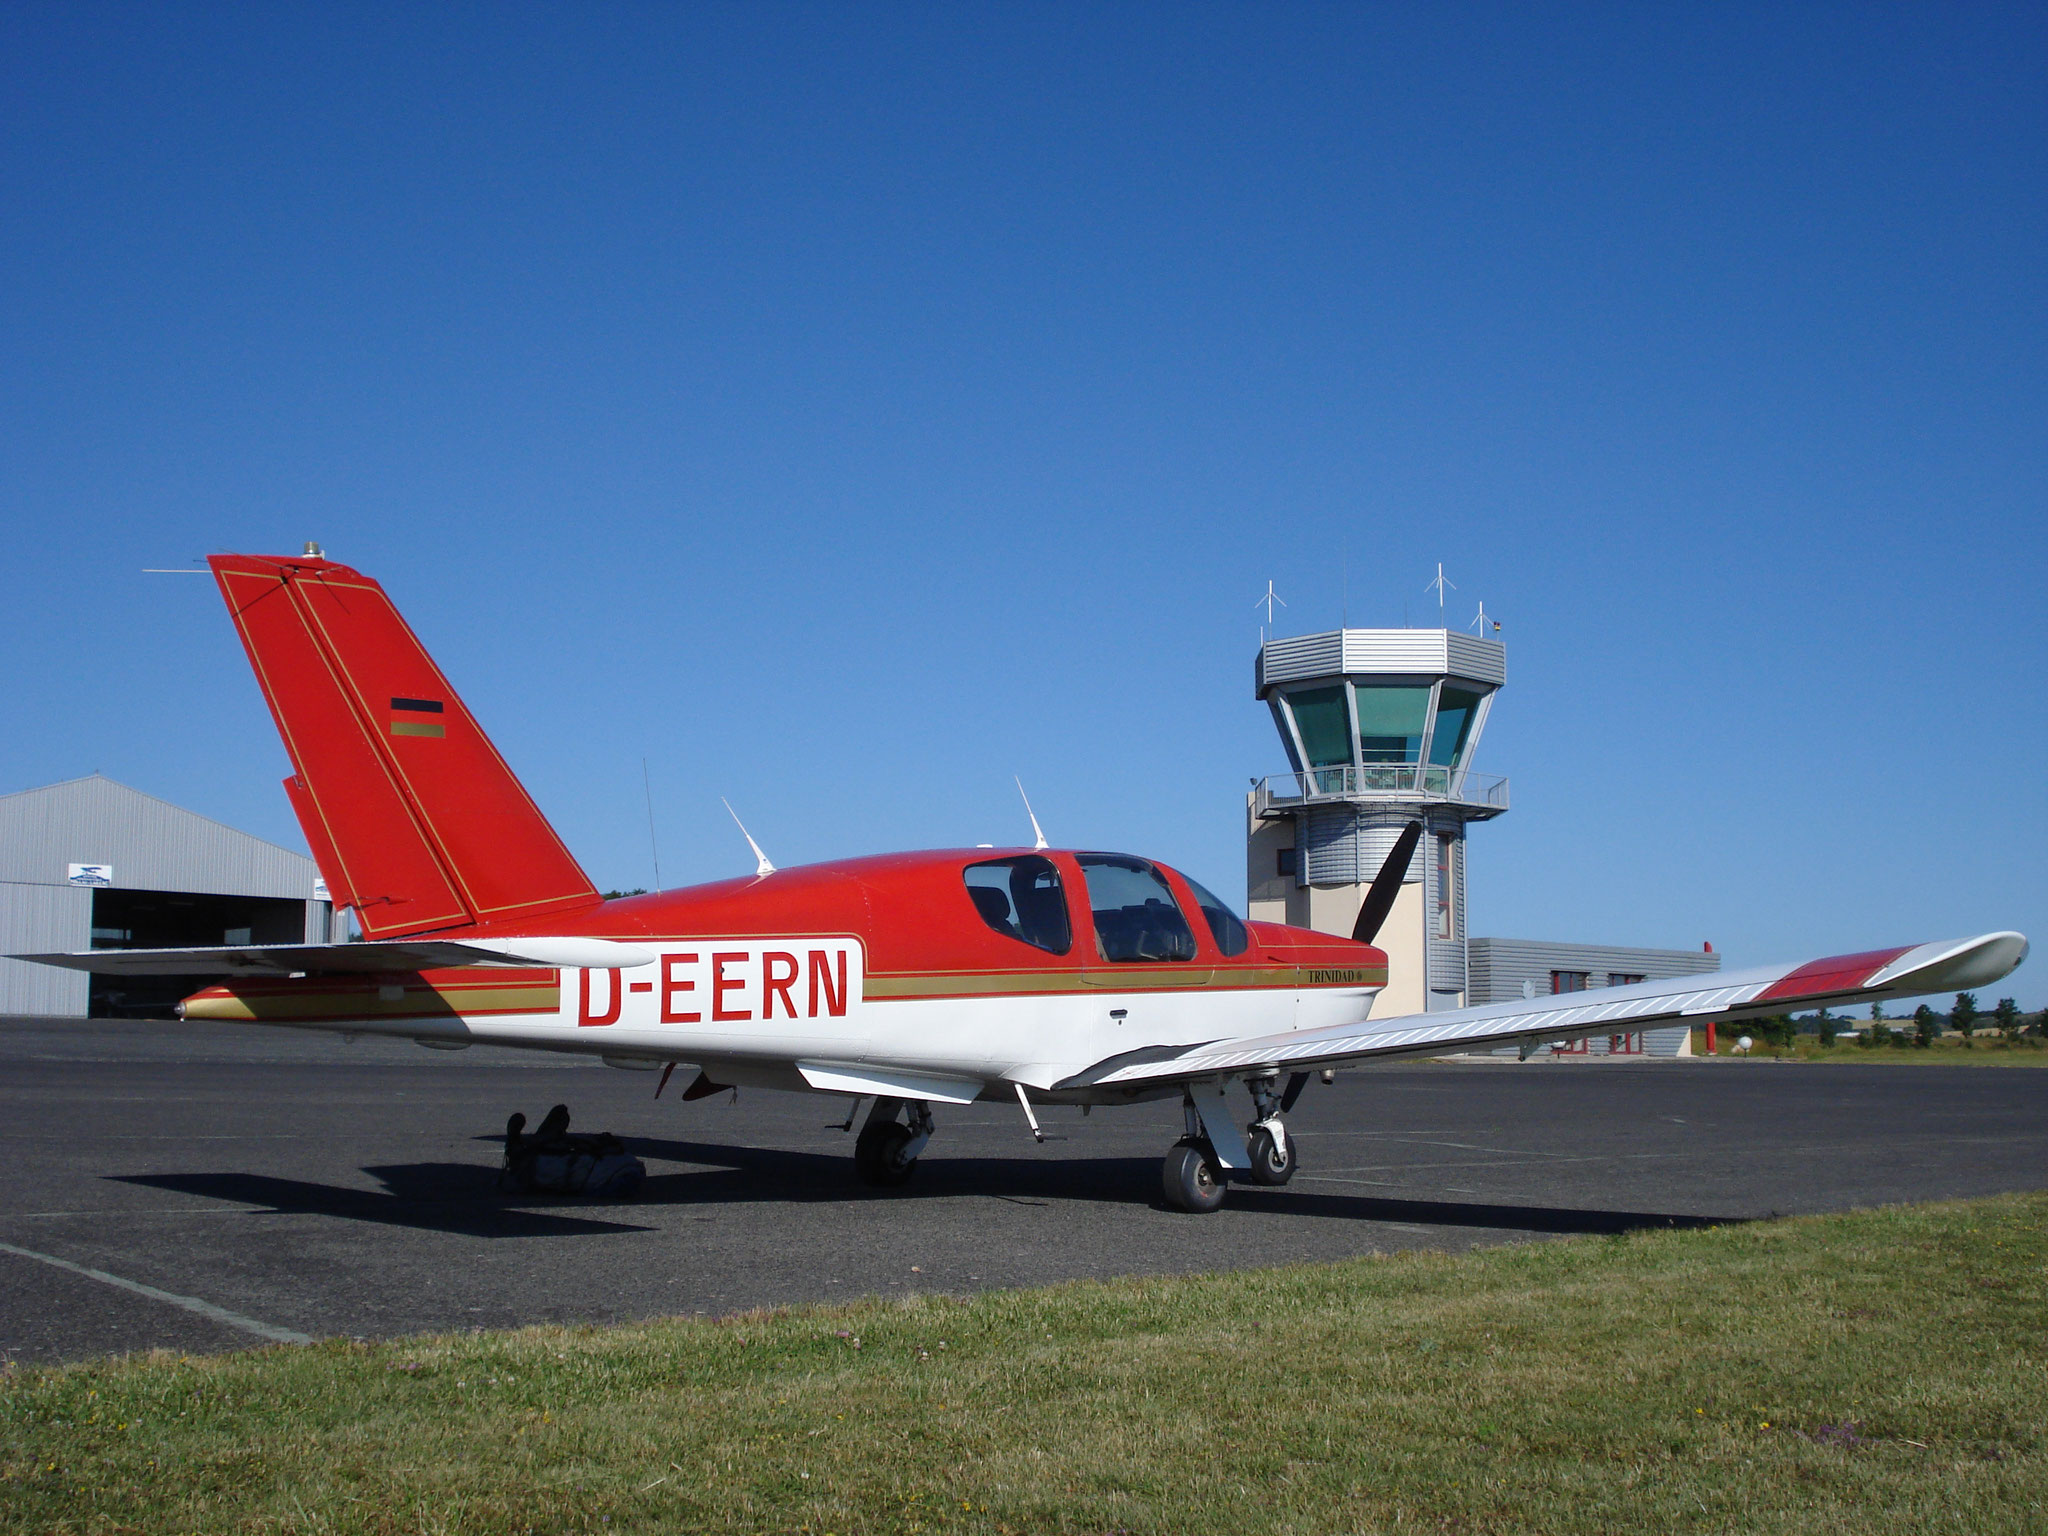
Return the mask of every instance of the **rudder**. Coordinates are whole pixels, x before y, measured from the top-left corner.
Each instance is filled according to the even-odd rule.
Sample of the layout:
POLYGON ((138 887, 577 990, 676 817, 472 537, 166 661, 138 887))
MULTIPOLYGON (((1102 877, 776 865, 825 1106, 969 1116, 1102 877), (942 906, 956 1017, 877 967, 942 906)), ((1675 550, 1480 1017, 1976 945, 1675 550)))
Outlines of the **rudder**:
POLYGON ((285 787, 335 901, 354 908, 366 938, 387 938, 458 926, 542 917, 598 904, 596 890, 375 580, 343 565, 318 558, 222 555, 209 560, 295 770, 285 787))

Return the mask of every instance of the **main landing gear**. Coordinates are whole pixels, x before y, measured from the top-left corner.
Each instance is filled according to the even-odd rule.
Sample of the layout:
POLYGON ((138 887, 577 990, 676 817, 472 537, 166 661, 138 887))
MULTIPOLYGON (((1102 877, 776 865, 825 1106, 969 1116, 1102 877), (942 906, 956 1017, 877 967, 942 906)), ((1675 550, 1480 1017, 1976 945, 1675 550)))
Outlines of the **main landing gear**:
POLYGON ((884 1189, 903 1185, 911 1176, 916 1159, 928 1143, 935 1127, 927 1102, 878 1097, 856 1140, 854 1158, 856 1174, 862 1184, 884 1189), (907 1125, 896 1116, 907 1110, 907 1125))
POLYGON ((1229 1178, 1233 1173, 1265 1186, 1285 1185, 1298 1169, 1298 1142, 1288 1134, 1282 1116, 1298 1096, 1307 1074, 1295 1074, 1283 1094, 1275 1094, 1276 1073, 1247 1080, 1257 1117, 1241 1131, 1229 1115, 1222 1081, 1189 1086, 1184 1099, 1186 1133, 1169 1152, 1163 1166, 1163 1194, 1169 1206, 1192 1213, 1214 1212, 1223 1202, 1229 1178))

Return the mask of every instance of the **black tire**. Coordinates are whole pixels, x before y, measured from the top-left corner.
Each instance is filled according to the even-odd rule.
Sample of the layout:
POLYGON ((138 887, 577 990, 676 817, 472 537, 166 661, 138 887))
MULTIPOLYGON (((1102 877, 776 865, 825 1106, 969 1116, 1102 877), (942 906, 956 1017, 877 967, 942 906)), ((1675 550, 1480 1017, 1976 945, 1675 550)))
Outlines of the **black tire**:
POLYGON ((1222 1205, 1226 1191, 1224 1175, 1206 1144, 1194 1141, 1183 1141, 1170 1150, 1163 1164, 1163 1188, 1166 1202, 1174 1208, 1193 1213, 1212 1213, 1222 1205))
POLYGON ((1261 1185, 1278 1186, 1287 1184, 1299 1167, 1295 1140, 1291 1137, 1286 1138, 1286 1152, 1282 1154, 1271 1131, 1263 1127, 1254 1127, 1248 1140, 1252 1179, 1261 1185))
POLYGON ((910 1178, 917 1159, 903 1157, 903 1149, 914 1139, 911 1130, 899 1121, 869 1123, 857 1137, 854 1160, 857 1175, 862 1183, 875 1187, 885 1188, 901 1186, 910 1178))

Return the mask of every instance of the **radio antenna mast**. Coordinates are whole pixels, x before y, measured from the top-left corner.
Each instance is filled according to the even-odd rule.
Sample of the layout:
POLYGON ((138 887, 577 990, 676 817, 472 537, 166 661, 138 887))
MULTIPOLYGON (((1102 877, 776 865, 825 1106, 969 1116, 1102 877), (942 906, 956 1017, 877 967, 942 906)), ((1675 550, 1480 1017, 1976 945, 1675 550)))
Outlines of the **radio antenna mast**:
POLYGON ((1255 609, 1263 607, 1265 611, 1265 623, 1260 632, 1261 645, 1265 642, 1267 629, 1271 627, 1274 605, 1288 606, 1287 602, 1277 596, 1273 582, 1269 579, 1267 592, 1253 604, 1255 609))
POLYGON ((1438 562, 1436 568, 1436 578, 1425 586, 1425 590, 1434 590, 1439 597, 1440 627, 1443 617, 1447 590, 1457 590, 1455 584, 1448 582, 1444 575, 1442 563, 1438 562))
POLYGON ((657 893, 662 890, 655 825, 647 758, 643 755, 643 783, 650 837, 650 847, 657 893))

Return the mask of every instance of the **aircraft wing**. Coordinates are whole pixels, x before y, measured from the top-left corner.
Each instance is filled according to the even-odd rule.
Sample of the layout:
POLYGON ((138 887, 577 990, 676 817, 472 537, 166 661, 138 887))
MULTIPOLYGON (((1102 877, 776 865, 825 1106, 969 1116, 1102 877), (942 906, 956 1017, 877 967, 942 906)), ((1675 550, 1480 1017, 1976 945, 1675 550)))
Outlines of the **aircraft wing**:
POLYGON ((472 937, 442 940, 424 939, 317 945, 255 945, 188 948, 107 950, 14 956, 10 958, 100 974, 134 976, 204 976, 403 973, 465 966, 629 968, 653 963, 656 952, 640 946, 586 937, 540 937, 494 938, 472 937))
POLYGON ((2019 933, 2001 932, 1961 940, 1824 958, 1803 964, 1669 979, 1604 989, 1276 1034, 1122 1052, 1052 1085, 1059 1089, 1104 1085, 1154 1085, 1272 1068, 1303 1070, 1389 1058, 1432 1056, 1518 1044, 1536 1045, 1607 1033, 1623 1033, 1680 1023, 1738 1021, 1833 1005, 1983 987, 2003 978, 2027 956, 2028 942, 2019 933))

